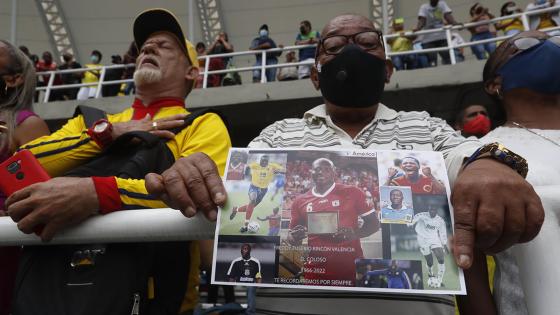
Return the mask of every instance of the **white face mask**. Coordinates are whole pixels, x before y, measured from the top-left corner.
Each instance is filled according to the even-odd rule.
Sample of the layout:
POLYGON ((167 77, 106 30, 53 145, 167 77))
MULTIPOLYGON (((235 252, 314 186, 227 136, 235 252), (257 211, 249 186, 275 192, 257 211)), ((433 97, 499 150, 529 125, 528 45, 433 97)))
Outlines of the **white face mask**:
POLYGON ((261 37, 265 37, 268 36, 268 31, 264 29, 261 29, 259 33, 261 37))

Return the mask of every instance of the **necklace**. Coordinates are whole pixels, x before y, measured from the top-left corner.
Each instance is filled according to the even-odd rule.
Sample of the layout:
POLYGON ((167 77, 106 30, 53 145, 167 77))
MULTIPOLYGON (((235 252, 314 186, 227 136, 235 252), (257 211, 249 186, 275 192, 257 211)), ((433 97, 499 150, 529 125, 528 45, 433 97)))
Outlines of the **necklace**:
POLYGON ((560 147, 560 143, 556 141, 555 141, 548 137, 542 134, 528 128, 523 125, 513 121, 511 123, 517 127, 524 129, 529 132, 538 136, 550 142, 559 147, 560 147))

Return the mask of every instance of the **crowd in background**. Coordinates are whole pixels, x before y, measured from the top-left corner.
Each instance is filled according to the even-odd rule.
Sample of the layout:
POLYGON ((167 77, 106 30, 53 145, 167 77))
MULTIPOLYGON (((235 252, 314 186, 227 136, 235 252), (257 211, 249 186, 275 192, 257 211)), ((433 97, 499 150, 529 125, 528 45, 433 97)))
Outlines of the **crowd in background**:
MULTIPOLYGON (((456 130, 466 136, 482 137, 489 132, 493 124, 485 105, 470 105, 462 107, 457 115, 455 123, 456 130)), ((286 181, 283 210, 290 209, 294 198, 312 188, 311 171, 311 163, 305 160, 289 161, 286 167, 286 181)), ((349 167, 341 167, 336 169, 337 182, 358 187, 364 191, 372 204, 379 209, 379 180, 375 171, 349 167)), ((101 74, 99 69, 103 56, 99 50, 93 50, 85 67, 91 69, 83 73, 65 73, 53 75, 45 74, 38 77, 37 86, 70 84, 98 82, 101 74)), ((101 91, 97 91, 97 85, 76 88, 52 90, 49 100, 87 99, 97 95, 108 96, 134 92, 134 83, 107 85, 101 91)), ((428 29, 436 25, 457 24, 445 2, 436 0, 425 4, 420 8, 418 26, 413 30, 428 29), (433 21, 439 14, 434 13, 440 9, 442 13, 440 21, 433 21)), ((62 55, 64 62, 58 65, 50 52, 44 52, 41 56, 31 55, 26 47, 21 46, 20 50, 31 60, 36 71, 41 72, 62 69, 78 69, 83 67, 70 54, 62 55)), ((506 35, 512 35, 521 31, 524 27, 518 18, 510 18, 495 24, 478 26, 468 29, 472 34, 471 40, 492 39, 500 30, 506 35)), ((274 68, 267 69, 264 75, 267 81, 278 81, 303 79, 310 76, 310 66, 300 65, 278 69, 274 68)), ((446 41, 435 37, 426 42, 426 36, 418 38, 404 34, 388 42, 394 51, 400 47, 412 49, 419 44, 424 48, 442 47, 442 43, 446 45, 446 41)), ((437 54, 417 54, 401 58, 393 57, 393 63, 397 69, 410 69, 437 65, 437 54)), ((199 56, 222 54, 235 51, 226 33, 222 31, 210 46, 206 47, 203 42, 197 43, 196 48, 199 56)), ((264 23, 259 29, 259 36, 252 40, 249 50, 261 50, 279 47, 269 35, 269 27, 264 23)), ((312 30, 310 21, 301 21, 295 44, 300 45, 316 44, 320 37, 318 32, 312 30)), ((230 56, 198 60, 199 66, 211 71, 227 69, 235 67, 230 56)), ((242 84, 238 74, 232 72, 227 74, 208 74, 208 87, 242 84)), ((512 98, 502 98, 498 89, 491 89, 496 74, 485 68, 484 81, 488 93, 495 93, 504 106, 514 107, 520 104, 511 102, 512 98)), ((314 60, 315 47, 301 48, 297 57, 295 51, 286 52, 286 61, 291 63, 314 60)), ((544 29, 560 25, 555 14, 547 13, 536 17, 538 21, 529 20, 532 28, 544 29)), ((133 42, 124 56, 114 55, 110 57, 113 65, 134 63, 139 54, 136 46, 133 42)), ((488 20, 494 17, 483 5, 476 4, 470 8, 471 22, 488 20)), ((117 80, 131 78, 134 72, 133 68, 107 69, 105 80, 117 80)), ((496 48, 494 43, 472 46, 473 54, 479 59, 486 59, 496 48)), ((558 143, 527 128, 512 120, 523 121, 510 116, 515 112, 510 110, 508 118, 511 124, 532 135, 540 136, 542 139, 558 146, 558 143)), ((502 17, 521 11, 514 2, 507 2, 502 7, 502 17)), ((277 65, 281 52, 265 52, 266 65, 277 65)), ((553 1, 543 1, 537 0, 527 6, 527 11, 557 4, 553 1)), ((394 20, 393 29, 400 34, 404 29, 404 20, 399 18, 394 20)), ((545 98, 538 98, 535 104, 547 109, 549 99, 545 98)), ((253 72, 253 82, 259 82, 263 75, 258 69, 253 72)), ((446 51, 439 54, 444 64, 449 62, 450 56, 446 51)), ((21 104, 22 108, 16 108, 20 113, 32 106, 30 101, 21 104)), ((462 49, 456 49, 455 56, 458 61, 464 60, 462 49)), ((256 66, 264 64, 261 54, 256 54, 256 66)), ((513 68, 499 75, 506 77, 514 74, 513 68)), ((535 100, 534 94, 529 94, 520 99, 527 100, 535 100)), ((30 121, 39 119, 31 112, 26 119, 30 121)), ((199 77, 195 84, 200 88, 203 83, 203 77, 199 77)), ((537 91, 547 85, 539 81, 539 86, 532 88, 537 91)), ((455 34, 456 45, 462 42, 459 34, 455 34)), ((504 85, 504 92, 517 88, 504 85)), ((498 61, 489 61, 486 67, 492 67, 498 61)), ((538 125, 528 127, 541 127, 546 130, 550 125, 538 125)), ((548 38, 540 38, 537 43, 546 42, 548 38)), ((548 77, 543 82, 552 84, 548 77)), ((535 69, 534 67, 526 66, 528 70, 535 69)), ((13 87, 5 86, 6 91, 13 87)), ((537 57, 531 59, 538 63, 537 57)), ((544 114, 540 119, 545 120, 544 114)))
MULTIPOLYGON (((392 34, 399 34, 398 37, 387 38, 391 52, 403 52, 415 50, 444 47, 448 46, 445 32, 440 32, 418 35, 404 31, 405 18, 397 17, 392 22, 392 34)), ((460 26, 464 24, 455 20, 451 9, 445 1, 435 0, 430 0, 429 3, 422 4, 419 9, 417 26, 412 31, 428 30, 441 28, 447 25, 460 26)), ((471 35, 471 41, 489 40, 501 35, 512 36, 523 31, 524 27, 521 17, 508 18, 495 23, 483 24, 467 28, 471 35), (499 34, 500 30, 504 34, 499 34)), ((408 70, 438 66, 437 53, 419 53, 391 57, 396 70, 408 70)), ((529 16, 529 29, 534 30, 543 30, 560 26, 560 11, 529 16)), ((464 23, 475 23, 496 18, 484 4, 476 2, 469 10, 470 20, 464 23)), ((479 60, 486 59, 496 48, 496 41, 492 41, 471 46, 472 53, 479 60)), ((560 4, 557 0, 535 0, 526 5, 525 12, 556 6, 560 4)), ((520 13, 523 11, 515 1, 508 1, 501 6, 500 17, 505 17, 520 13)), ((461 35, 454 29, 451 36, 453 46, 464 44, 465 42, 461 35)), ((450 64, 451 60, 448 49, 438 52, 443 64, 450 64)), ((456 62, 461 62, 465 60, 464 53, 464 48, 454 48, 456 62)))
MULTIPOLYGON (((454 19, 452 9, 442 0, 431 0, 419 7, 417 26, 410 31, 405 30, 405 18, 399 17, 392 20, 391 33, 400 36, 387 38, 388 50, 394 53, 448 46, 445 32, 440 32, 418 35, 411 32, 441 28, 447 25, 464 25, 454 19)), ((94 84, 86 87, 51 90, 48 101, 95 98, 97 93, 97 85, 101 72, 98 68, 103 66, 102 61, 103 55, 99 50, 93 50, 87 63, 82 65, 75 60, 72 54, 66 53, 62 56, 63 62, 59 64, 54 60, 51 52, 46 51, 40 56, 31 54, 25 45, 19 48, 34 62, 37 72, 84 68, 92 68, 88 71, 56 75, 52 82, 52 86, 85 83, 94 84)), ((503 35, 512 36, 524 30, 521 17, 516 17, 468 28, 472 41, 488 40, 503 35)), ((442 64, 450 64, 451 60, 448 49, 439 52, 408 54, 390 57, 396 70, 409 70, 438 66, 438 53, 442 64)), ((295 65, 278 68, 265 69, 265 82, 295 80, 309 78, 311 65, 295 65)), ((222 30, 209 46, 202 42, 196 43, 196 49, 199 56, 222 54, 234 52, 234 47, 229 41, 228 34, 222 30)), ((529 27, 533 30, 541 30, 560 26, 560 11, 529 16, 529 27)), ((313 45, 318 43, 320 39, 319 31, 313 30, 310 20, 302 20, 296 35, 294 45, 313 45)), ((269 25, 263 24, 258 31, 258 36, 253 39, 248 50, 262 50, 285 47, 281 44, 277 45, 270 35, 269 25)), ((228 73, 208 74, 206 87, 230 86, 242 84, 241 76, 235 70, 228 73)), ((208 71, 234 70, 235 66, 232 57, 199 59, 200 69, 205 69, 206 60, 209 60, 208 71)), ((315 47, 305 47, 298 51, 290 50, 285 53, 285 63, 312 62, 315 56, 315 47)), ((464 23, 479 22, 497 17, 482 3, 475 3, 469 10, 471 19, 464 23)), ((134 92, 134 84, 132 83, 104 85, 100 95, 105 96, 128 95, 134 92)), ((111 55, 111 65, 128 64, 135 63, 138 51, 133 42, 124 55, 111 55)), ((104 81, 132 79, 133 67, 108 69, 104 81)), ((495 41, 470 46, 472 53, 479 60, 486 59, 496 47, 495 41)), ((500 17, 505 17, 522 12, 521 4, 508 0, 501 6, 500 17)), ((558 5, 557 0, 534 0, 526 5, 525 11, 531 11, 558 5)), ((282 51, 266 52, 266 66, 278 65, 278 58, 282 55, 282 51)), ((450 34, 453 46, 461 45, 466 42, 455 28, 450 34)), ((454 48, 456 62, 465 61, 465 48, 454 48)), ((50 75, 43 75, 38 78, 37 87, 48 86, 50 75)), ((253 82, 261 82, 261 70, 253 70, 253 82)), ((255 66, 262 66, 262 54, 255 54, 255 66)), ((196 88, 202 88, 204 78, 201 74, 196 83, 196 88)), ((35 102, 40 94, 36 93, 35 102)))

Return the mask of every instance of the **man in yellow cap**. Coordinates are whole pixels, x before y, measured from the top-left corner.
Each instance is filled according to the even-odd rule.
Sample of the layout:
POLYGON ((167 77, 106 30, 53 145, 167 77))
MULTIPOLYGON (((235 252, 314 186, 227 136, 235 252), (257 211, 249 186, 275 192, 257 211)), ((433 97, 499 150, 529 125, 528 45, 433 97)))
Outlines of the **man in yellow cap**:
MULTIPOLYGON (((397 37, 393 37, 386 39, 391 48, 391 52, 401 52, 408 51, 412 50, 413 46, 413 41, 416 36, 410 35, 405 35, 404 26, 404 18, 395 18, 393 21, 393 33, 400 35, 397 37)), ((417 68, 416 55, 414 54, 410 54, 408 55, 399 55, 391 57, 393 64, 396 70, 409 70, 417 68)))
MULTIPOLYGON (((136 98, 130 108, 97 121, 91 125, 86 125, 81 115, 71 119, 60 129, 50 135, 38 139, 21 147, 32 152, 53 179, 36 185, 29 186, 11 195, 6 204, 8 213, 23 233, 37 233, 43 241, 47 241, 64 228, 75 225, 94 215, 135 208, 165 208, 165 204, 147 193, 143 179, 118 178, 114 176, 77 178, 57 177, 101 154, 119 136, 130 131, 147 131, 167 140, 166 145, 176 159, 200 152, 210 157, 217 165, 219 172, 223 173, 231 142, 226 128, 219 116, 213 113, 207 113, 198 117, 189 125, 176 134, 169 130, 178 127, 183 127, 185 118, 188 114, 184 101, 190 92, 199 73, 196 52, 185 37, 177 20, 171 12, 161 9, 151 9, 141 13, 134 22, 134 38, 140 53, 137 59, 134 79, 136 86, 136 98)), ((33 296, 33 302, 24 299, 30 297, 21 292, 16 298, 15 307, 31 303, 38 308, 53 302, 39 296, 33 296)), ((114 313, 109 310, 98 310, 97 314, 114 313)), ((194 213, 194 209, 187 209, 185 214, 194 213)), ((43 313, 38 309, 36 313, 43 313)))

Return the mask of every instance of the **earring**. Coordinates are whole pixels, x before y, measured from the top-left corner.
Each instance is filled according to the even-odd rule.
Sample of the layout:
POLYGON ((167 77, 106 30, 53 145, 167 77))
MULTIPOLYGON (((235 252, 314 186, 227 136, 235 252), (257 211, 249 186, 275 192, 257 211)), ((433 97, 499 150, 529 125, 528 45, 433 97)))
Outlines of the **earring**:
POLYGON ((496 89, 496 93, 499 98, 500 98, 501 100, 502 96, 500 93, 499 89, 496 89))

